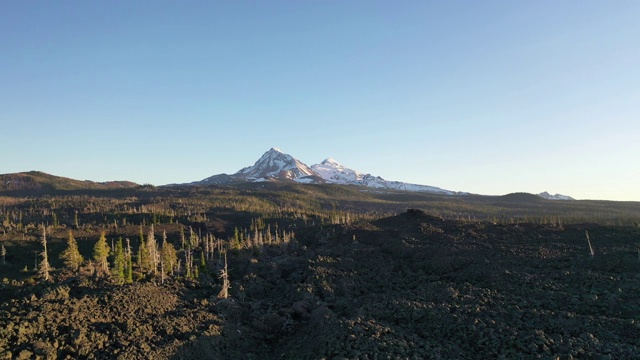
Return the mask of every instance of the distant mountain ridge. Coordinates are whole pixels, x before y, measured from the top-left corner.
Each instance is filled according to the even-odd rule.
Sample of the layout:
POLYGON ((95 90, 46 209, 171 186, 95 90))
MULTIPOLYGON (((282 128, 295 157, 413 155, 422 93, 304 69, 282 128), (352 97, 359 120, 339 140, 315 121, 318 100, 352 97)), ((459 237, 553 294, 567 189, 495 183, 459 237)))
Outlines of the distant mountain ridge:
MULTIPOLYGON (((225 185, 237 183, 274 181, 291 181, 305 184, 333 184, 361 186, 370 188, 375 191, 395 190, 450 195, 469 195, 469 193, 447 190, 432 186, 385 180, 381 177, 363 173, 345 166, 334 159, 328 158, 318 164, 309 166, 276 148, 271 148, 258 159, 254 165, 245 167, 233 174, 219 174, 197 181, 185 184, 170 184, 166 186, 219 185, 225 185)), ((6 174, 0 174, 0 192, 14 192, 45 193, 49 191, 88 190, 109 190, 139 187, 141 185, 128 181, 95 182, 87 180, 78 180, 52 175, 37 171, 6 174)), ((569 196, 558 194, 552 195, 546 192, 534 195, 538 199, 569 201, 574 199, 569 196)))
POLYGON ((450 195, 461 194, 456 192, 442 189, 437 187, 407 183, 395 181, 388 181, 378 176, 374 176, 370 174, 364 174, 352 169, 346 167, 331 158, 328 158, 320 164, 312 165, 311 169, 328 183, 351 185, 357 185, 381 189, 387 189, 436 193, 450 195))
POLYGON ((450 195, 463 194, 456 192, 442 189, 437 187, 386 180, 380 177, 362 173, 344 166, 332 158, 328 158, 320 164, 309 166, 276 148, 271 148, 252 166, 246 167, 231 175, 223 174, 215 175, 199 181, 191 183, 195 185, 224 184, 247 181, 252 182, 287 180, 301 183, 356 185, 378 189, 401 190, 407 191, 436 193, 450 195))
MULTIPOLYGON (((318 164, 308 166, 299 160, 288 154, 283 153, 280 149, 274 147, 262 155, 254 165, 246 167, 233 174, 219 174, 185 185, 219 185, 243 182, 286 181, 294 181, 299 183, 357 185, 382 190, 398 190, 416 192, 422 192, 447 195, 465 195, 469 193, 442 189, 438 187, 386 180, 378 176, 363 173, 347 167, 330 157, 318 164)), ((575 200, 569 196, 558 194, 554 195, 544 192, 535 196, 549 200, 575 200)))

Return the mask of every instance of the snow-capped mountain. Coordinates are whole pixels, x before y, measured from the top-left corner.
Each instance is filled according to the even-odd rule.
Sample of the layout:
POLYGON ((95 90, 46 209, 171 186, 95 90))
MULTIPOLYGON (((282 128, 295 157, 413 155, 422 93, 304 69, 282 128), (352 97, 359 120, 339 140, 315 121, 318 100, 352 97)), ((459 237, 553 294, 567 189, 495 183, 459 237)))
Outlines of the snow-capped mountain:
MULTIPOLYGON (((205 179, 191 183, 191 185, 216 185, 243 182, 288 181, 293 181, 301 183, 320 184, 326 183, 331 184, 354 185, 382 190, 399 190, 415 192, 423 192, 447 195, 465 195, 469 193, 451 191, 432 186, 415 184, 386 180, 378 176, 363 173, 344 166, 332 158, 328 158, 319 164, 309 166, 276 148, 270 148, 254 165, 246 167, 231 175, 225 174, 215 175, 205 179)), ((547 191, 536 195, 549 200, 575 200, 571 197, 559 194, 551 195, 547 191)))
POLYGON ((551 194, 545 191, 537 195, 548 200, 575 200, 575 199, 569 196, 560 194, 551 195, 551 194))
POLYGON ((242 181, 255 182, 274 180, 291 180, 306 183, 310 183, 323 182, 307 165, 276 148, 273 148, 268 151, 252 166, 245 167, 232 175, 222 174, 210 177, 195 183, 198 184, 223 184, 242 181))
POLYGON ((298 160, 276 148, 268 150, 253 166, 246 167, 231 175, 223 174, 212 176, 201 181, 191 183, 204 185, 211 184, 226 184, 236 182, 255 182, 279 180, 288 180, 303 183, 326 183, 363 186, 380 189, 400 190, 420 192, 427 192, 454 195, 455 192, 430 186, 412 184, 395 181, 388 181, 376 176, 361 173, 355 170, 346 167, 331 158, 324 160, 321 164, 317 164, 310 167, 298 160))
POLYGON ((272 148, 263 155, 253 166, 245 167, 235 174, 236 176, 243 177, 248 181, 264 180, 272 178, 295 180, 314 175, 313 171, 306 165, 290 155, 284 153, 277 148, 272 148))
POLYGON ((430 186, 406 183, 395 181, 387 181, 380 177, 362 173, 344 166, 332 158, 328 158, 320 164, 312 165, 311 169, 328 183, 365 186, 374 188, 400 190, 420 192, 424 192, 439 193, 449 195, 457 194, 455 192, 435 187, 430 186))

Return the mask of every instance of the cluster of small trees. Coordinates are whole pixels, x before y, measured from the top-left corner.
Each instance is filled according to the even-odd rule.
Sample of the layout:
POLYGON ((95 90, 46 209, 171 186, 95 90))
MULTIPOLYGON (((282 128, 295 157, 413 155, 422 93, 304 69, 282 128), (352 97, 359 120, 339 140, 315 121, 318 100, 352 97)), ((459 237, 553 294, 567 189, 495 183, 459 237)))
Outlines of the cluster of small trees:
MULTIPOLYGON (((164 282, 167 278, 176 277, 187 279, 211 281, 218 277, 221 290, 218 297, 227 298, 231 287, 227 265, 227 254, 231 249, 235 252, 245 250, 261 252, 264 245, 284 246, 295 238, 294 232, 288 229, 280 228, 277 223, 268 224, 263 218, 252 219, 250 228, 234 228, 231 236, 224 241, 208 233, 203 234, 189 226, 179 225, 177 233, 172 233, 173 242, 169 241, 166 230, 158 235, 154 224, 145 228, 141 224, 138 238, 118 237, 117 232, 112 232, 110 225, 102 226, 97 241, 93 244, 91 253, 82 254, 73 232, 80 231, 86 233, 90 227, 82 230, 67 229, 66 246, 58 256, 63 264, 64 272, 58 273, 63 277, 72 274, 89 274, 96 278, 105 278, 119 285, 132 283, 146 278, 164 282), (110 232, 115 235, 109 237, 110 232)), ((52 230, 66 227, 42 224, 38 227, 41 232, 41 248, 37 251, 35 268, 39 278, 46 282, 51 281, 52 268, 50 262, 48 243, 52 230)), ((1 249, 2 263, 5 261, 6 250, 3 245, 1 249)))
MULTIPOLYGON (((225 289, 220 295, 226 297, 230 286, 226 266, 226 254, 228 250, 252 249, 266 245, 286 244, 295 237, 292 231, 279 231, 277 224, 273 233, 270 225, 266 225, 263 220, 252 222, 252 231, 234 229, 234 235, 226 241, 219 239, 208 233, 203 236, 188 226, 188 234, 185 227, 180 227, 178 251, 168 239, 166 231, 162 232, 161 241, 158 241, 154 224, 150 226, 145 236, 142 225, 140 229, 137 250, 133 249, 130 239, 120 237, 112 240, 109 246, 105 230, 101 231, 99 238, 94 245, 91 257, 87 259, 81 253, 72 231, 68 231, 66 247, 59 255, 66 269, 74 273, 89 272, 97 277, 110 278, 117 284, 128 284, 146 277, 159 279, 163 283, 167 277, 181 276, 188 279, 199 279, 204 274, 209 274, 208 264, 217 260, 218 275, 225 289)), ((42 251, 40 255, 41 261, 38 267, 38 272, 42 280, 49 281, 51 268, 48 261, 47 244, 47 226, 42 225, 42 251)))
MULTIPOLYGON (((130 240, 126 238, 126 248, 121 237, 113 241, 111 247, 108 245, 105 231, 102 231, 98 240, 94 245, 91 259, 87 261, 80 251, 76 240, 71 230, 68 231, 66 248, 59 255, 66 269, 74 273, 80 273, 83 269, 89 271, 97 277, 110 277, 118 284, 133 283, 135 273, 138 280, 146 276, 159 276, 163 282, 167 275, 174 275, 180 268, 180 263, 177 252, 174 247, 167 239, 166 232, 163 232, 163 241, 159 247, 155 238, 154 228, 152 225, 145 242, 141 227, 140 244, 137 255, 132 250, 130 240), (134 270, 134 257, 138 268, 134 270)), ((39 277, 45 281, 50 281, 50 273, 52 269, 49 262, 49 256, 47 248, 47 226, 42 225, 42 234, 41 239, 42 251, 38 254, 41 260, 36 266, 39 277)), ((6 249, 2 244, 1 254, 3 263, 5 263, 6 249)))
MULTIPOLYGON (((151 225, 146 240, 141 226, 139 237, 140 237, 137 260, 139 272, 139 276, 146 274, 154 276, 160 276, 162 281, 169 275, 174 275, 180 268, 177 252, 174 247, 167 239, 166 231, 163 231, 161 246, 158 245, 155 235, 155 230, 153 225, 151 225)), ((127 250, 123 256, 127 259, 131 259, 131 252, 128 238, 127 241, 127 250)), ((116 252, 119 245, 116 245, 116 252)))
POLYGON ((276 222, 274 229, 272 230, 270 223, 265 225, 265 221, 260 218, 258 219, 252 219, 250 229, 240 228, 242 229, 234 228, 234 232, 230 242, 229 247, 234 250, 245 249, 261 248, 265 245, 276 245, 287 244, 295 238, 295 233, 292 231, 280 230, 276 222))

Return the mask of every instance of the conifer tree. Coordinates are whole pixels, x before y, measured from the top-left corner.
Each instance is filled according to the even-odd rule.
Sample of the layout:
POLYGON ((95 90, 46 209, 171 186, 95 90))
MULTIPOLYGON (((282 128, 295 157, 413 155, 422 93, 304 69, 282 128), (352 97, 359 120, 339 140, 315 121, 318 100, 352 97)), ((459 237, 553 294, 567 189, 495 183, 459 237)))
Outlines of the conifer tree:
POLYGON ((173 275, 175 269, 177 264, 177 254, 175 249, 172 244, 167 241, 166 232, 163 232, 163 240, 161 252, 161 259, 162 257, 161 263, 163 264, 164 268, 169 274, 173 275))
POLYGON ((93 257, 99 270, 106 275, 109 272, 108 259, 110 249, 108 244, 107 244, 105 231, 103 230, 98 241, 94 246, 93 257))
POLYGON ((204 252, 201 252, 200 262, 199 266, 200 268, 200 272, 204 274, 206 274, 207 271, 205 255, 204 252))
POLYGON ((84 260, 82 256, 79 252, 78 246, 76 241, 71 230, 69 230, 68 233, 67 247, 60 255, 60 259, 63 260, 66 267, 75 272, 77 272, 82 264, 84 260))
POLYGON ((164 262, 161 258, 160 263, 161 280, 161 284, 164 284, 165 274, 165 267, 164 262))
POLYGON ((204 245, 205 249, 204 250, 207 258, 208 260, 210 252, 209 245, 210 247, 209 238, 209 234, 207 234, 204 240, 204 245))
POLYGON ((146 245, 143 233, 142 232, 142 227, 140 227, 140 242, 138 252, 138 265, 142 274, 146 273, 150 268, 150 256, 147 245, 146 245))
POLYGON ((154 275, 156 275, 158 266, 159 257, 157 245, 154 232, 154 225, 152 224, 148 235, 147 242, 147 246, 150 258, 150 268, 154 275))
POLYGON ((188 247, 185 252, 185 272, 186 278, 191 278, 192 276, 192 250, 188 247))
POLYGON ((181 224, 180 227, 180 233, 181 245, 181 249, 184 250, 185 248, 185 237, 184 228, 181 224))
POLYGON ((197 246, 199 242, 198 236, 194 233, 192 228, 190 226, 189 228, 190 234, 190 238, 189 243, 190 241, 190 247, 194 248, 197 247, 197 246))
POLYGON ((266 241, 264 241, 268 244, 271 244, 272 242, 272 236, 271 232, 270 223, 267 227, 266 236, 266 241))
POLYGON ((121 284, 125 283, 125 272, 126 262, 124 250, 123 245, 122 238, 119 238, 115 246, 114 256, 114 260, 112 272, 114 279, 117 284, 121 284))
POLYGON ((240 249, 241 247, 239 232, 238 227, 234 228, 234 233, 233 238, 231 244, 231 248, 234 249, 240 249))
POLYGON ((124 271, 125 279, 125 283, 129 284, 133 282, 133 277, 132 256, 130 244, 130 240, 126 237, 127 247, 125 253, 125 263, 126 265, 124 271))
POLYGON ((50 279, 49 270, 50 272, 50 266, 48 260, 47 250, 46 229, 45 225, 42 226, 43 232, 41 240, 41 243, 43 247, 43 251, 41 252, 42 260, 40 264, 39 270, 39 274, 44 281, 49 281, 50 279))
POLYGON ((5 218, 3 222, 3 226, 8 228, 11 227, 11 221, 10 217, 9 212, 6 212, 5 214, 5 218))

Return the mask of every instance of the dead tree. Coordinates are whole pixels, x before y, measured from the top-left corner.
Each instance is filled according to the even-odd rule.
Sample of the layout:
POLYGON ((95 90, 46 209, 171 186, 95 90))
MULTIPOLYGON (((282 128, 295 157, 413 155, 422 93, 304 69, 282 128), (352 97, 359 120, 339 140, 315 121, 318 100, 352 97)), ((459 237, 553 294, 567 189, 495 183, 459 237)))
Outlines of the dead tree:
POLYGON ((590 254, 593 258, 594 254, 594 251, 590 241, 589 235, 588 231, 585 231, 586 235, 586 239, 587 239, 590 251, 590 254))
POLYGON ((50 279, 49 270, 50 272, 50 266, 48 261, 47 248, 46 232, 46 228, 43 224, 43 232, 41 240, 41 243, 43 247, 43 251, 41 252, 42 260, 40 264, 39 270, 39 274, 44 281, 48 282, 50 279))
POLYGON ((228 298, 229 294, 229 288, 231 287, 230 284, 228 276, 227 258, 226 251, 224 254, 224 268, 220 270, 220 274, 219 276, 223 281, 222 289, 218 295, 218 298, 224 299, 228 298))

